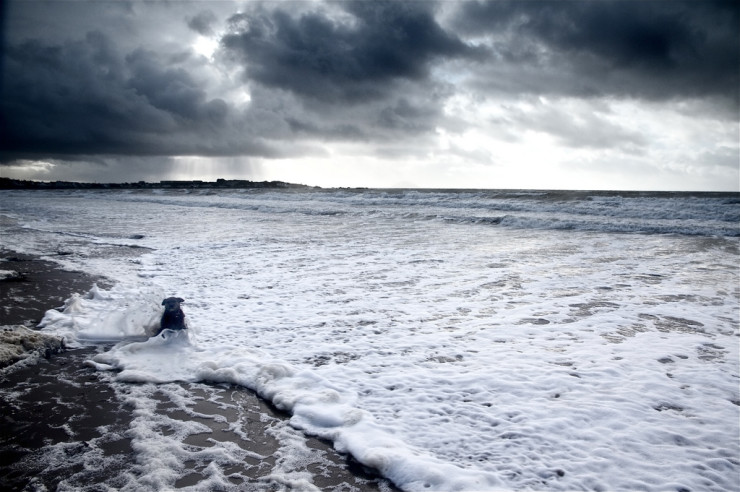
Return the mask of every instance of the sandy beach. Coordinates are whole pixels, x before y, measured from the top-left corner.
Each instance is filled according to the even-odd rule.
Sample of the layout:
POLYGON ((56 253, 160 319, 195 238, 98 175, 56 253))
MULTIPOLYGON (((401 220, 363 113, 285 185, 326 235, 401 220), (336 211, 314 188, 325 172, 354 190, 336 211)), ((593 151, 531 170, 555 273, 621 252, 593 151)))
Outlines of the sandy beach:
MULTIPOLYGON (((5 490, 87 490, 118 489, 127 482, 127 477, 136 472, 136 456, 128 434, 132 420, 131 409, 110 386, 111 375, 86 366, 84 361, 107 347, 98 346, 33 355, 0 370, 0 480, 5 490)), ((173 419, 201 424, 201 431, 188 436, 186 441, 192 450, 213 446, 215 441, 234 442, 238 447, 249 443, 248 458, 230 467, 227 487, 236 490, 322 490, 351 491, 396 490, 390 482, 372 475, 345 455, 338 453, 328 443, 306 436, 302 456, 286 456, 274 431, 289 418, 244 388, 226 385, 180 384, 189 392, 200 397, 183 405, 161 396, 156 403, 156 412, 166 414, 173 419), (280 482, 271 473, 279 460, 282 472, 288 467, 302 478, 299 484, 280 482), (235 439, 234 429, 250 439, 235 439)), ((17 272, 0 280, 0 295, 3 325, 36 326, 46 310, 58 307, 74 292, 87 292, 94 282, 107 282, 81 273, 62 270, 52 262, 8 251, 1 251, 2 269, 17 272)), ((175 488, 201 489, 209 473, 207 463, 191 462, 175 481, 175 488)))

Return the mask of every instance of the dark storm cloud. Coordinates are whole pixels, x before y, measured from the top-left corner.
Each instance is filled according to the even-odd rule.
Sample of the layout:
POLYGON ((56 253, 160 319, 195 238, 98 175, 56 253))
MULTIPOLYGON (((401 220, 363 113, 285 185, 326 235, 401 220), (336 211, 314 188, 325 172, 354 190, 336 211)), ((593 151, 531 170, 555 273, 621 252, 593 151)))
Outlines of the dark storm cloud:
MULTIPOLYGON (((433 4, 416 2, 349 2, 335 4, 328 10, 316 4, 301 4, 304 13, 286 12, 282 4, 250 4, 248 12, 231 16, 228 34, 222 39, 223 56, 213 61, 214 67, 230 58, 243 68, 246 91, 253 97, 246 110, 207 92, 202 75, 207 67, 185 46, 178 48, 151 30, 156 21, 147 17, 148 10, 137 4, 115 28, 85 33, 86 19, 95 18, 96 11, 79 10, 79 22, 71 15, 63 15, 65 31, 56 28, 52 37, 36 31, 10 39, 3 54, 2 134, 0 138, 0 161, 7 162, 15 159, 91 155, 242 155, 283 156, 306 149, 295 142, 280 149, 266 143, 298 137, 331 140, 389 140, 432 130, 440 115, 446 89, 430 75, 437 61, 480 57, 480 53, 443 29, 435 19, 433 4), (126 33, 136 34, 135 25, 146 20, 148 37, 137 46, 126 33)), ((178 16, 181 27, 205 35, 223 27, 211 10, 199 10, 194 15, 178 16)), ((53 25, 53 11, 44 20, 53 25)), ((43 15, 34 7, 31 18, 43 15)), ((174 25, 162 31, 174 32, 174 25)))
POLYGON ((490 36, 493 41, 492 49, 499 61, 486 67, 488 76, 499 79, 488 81, 489 87, 514 92, 520 90, 538 93, 561 93, 579 96, 610 95, 653 98, 720 96, 733 99, 737 105, 740 64, 740 3, 733 1, 580 1, 500 1, 463 3, 453 22, 458 32, 478 36, 490 36))
POLYGON ((406 133, 415 133, 429 131, 433 130, 435 121, 439 118, 439 112, 435 106, 414 104, 405 98, 399 98, 395 104, 385 107, 380 111, 378 123, 381 127, 393 130, 400 130, 406 133))
POLYGON ((150 156, 303 156, 322 150, 317 141, 349 141, 368 144, 368 153, 392 150, 400 155, 426 155, 438 128, 459 135, 471 128, 501 130, 495 137, 513 140, 527 130, 545 133, 570 148, 626 148, 637 153, 651 145, 630 127, 630 122, 601 114, 572 116, 564 110, 537 106, 532 114, 517 112, 515 102, 543 95, 582 97, 594 105, 598 98, 646 100, 697 98, 712 118, 721 108, 736 121, 740 80, 739 11, 738 2, 674 1, 549 0, 448 2, 446 1, 247 2, 240 13, 226 3, 156 2, 13 2, 13 36, 3 36, 0 111, 0 161, 49 158, 74 160, 84 156, 142 156, 143 167, 150 156), (475 106, 467 113, 444 107, 458 95, 465 101, 513 101, 510 108, 499 105, 505 126, 481 120, 475 106), (218 52, 210 59, 195 54, 186 44, 224 31, 218 52))
MULTIPOLYGON (((401 135, 408 138, 432 132, 435 124, 443 117, 435 98, 417 98, 414 102, 403 96, 399 95, 386 103, 372 104, 357 108, 347 108, 339 114, 325 114, 320 120, 310 113, 293 116, 286 116, 286 121, 294 134, 327 140, 336 140, 374 142, 385 142, 393 140, 402 140, 401 135)), ((327 107, 312 108, 319 112, 327 107)))
POLYGON ((476 56, 477 51, 452 34, 442 29, 435 19, 430 3, 414 2, 348 2, 339 4, 352 19, 340 18, 321 11, 305 12, 298 15, 292 15, 280 8, 272 10, 261 9, 233 16, 230 20, 231 33, 222 38, 223 46, 245 66, 245 76, 266 86, 288 90, 301 96, 326 101, 357 103, 386 98, 394 90, 399 80, 423 81, 427 78, 434 63, 443 59, 476 56))
POLYGON ((217 98, 208 101, 205 92, 186 70, 182 68, 163 68, 163 64, 157 55, 151 51, 137 50, 126 57, 126 63, 129 70, 129 77, 124 86, 131 89, 153 107, 161 111, 180 125, 196 124, 200 127, 220 127, 227 115, 228 108, 223 100, 217 98))
POLYGON ((187 20, 188 27, 202 35, 207 36, 213 34, 213 26, 217 21, 216 15, 211 10, 205 10, 190 18, 187 20))
POLYGON ((348 124, 332 124, 328 125, 316 123, 306 119, 300 119, 293 117, 287 117, 286 120, 291 130, 297 135, 303 135, 315 137, 360 140, 366 139, 367 135, 356 125, 348 124))
POLYGON ((4 78, 2 106, 3 129, 0 141, 3 161, 38 155, 128 154, 137 155, 221 155, 237 153, 267 155, 274 153, 257 139, 242 139, 234 133, 228 105, 220 98, 209 98, 199 84, 186 69, 178 66, 178 62, 189 58, 187 51, 175 56, 139 49, 127 54, 118 52, 114 41, 101 32, 90 32, 81 40, 54 44, 35 39, 8 46, 4 55, 4 78))

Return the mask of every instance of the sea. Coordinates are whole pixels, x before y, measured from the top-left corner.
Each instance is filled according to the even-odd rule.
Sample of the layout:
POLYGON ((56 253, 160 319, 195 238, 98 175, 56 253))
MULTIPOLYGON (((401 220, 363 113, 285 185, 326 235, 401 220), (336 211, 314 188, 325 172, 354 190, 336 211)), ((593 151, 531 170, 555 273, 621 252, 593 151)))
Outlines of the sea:
MULTIPOLYGON (((152 389, 174 382, 236 385, 250 389, 290 416, 291 429, 332 442, 334 447, 408 491, 725 491, 740 490, 740 193, 672 193, 580 191, 319 189, 0 191, 3 247, 42 256, 111 281, 71 296, 62 308, 49 310, 40 325, 43 331, 63 336, 69 346, 105 346, 86 363, 111 375, 111 383, 140 412, 151 407, 152 389), (181 296, 189 330, 146 338, 156 330, 163 297, 181 296)), ((137 418, 130 433, 141 473, 131 475, 130 491, 146 482, 165 491, 193 455, 162 450, 186 446, 187 421, 165 433, 137 418)), ((228 465, 211 455, 210 473, 226 477, 228 465)), ((188 399, 182 390, 171 398, 188 399)), ((234 443, 244 438, 235 428, 234 443)))

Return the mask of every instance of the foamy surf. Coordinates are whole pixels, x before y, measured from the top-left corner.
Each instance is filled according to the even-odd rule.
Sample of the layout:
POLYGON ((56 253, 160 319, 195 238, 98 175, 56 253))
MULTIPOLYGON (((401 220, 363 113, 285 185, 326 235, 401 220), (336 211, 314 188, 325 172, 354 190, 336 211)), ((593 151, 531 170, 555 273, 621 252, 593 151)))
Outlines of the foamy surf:
POLYGON ((125 383, 145 383, 196 382, 236 384, 251 389, 280 409, 291 413, 291 425, 312 435, 333 441, 338 451, 352 454, 357 461, 383 475, 406 490, 458 491, 469 490, 499 490, 502 484, 494 474, 465 469, 426 455, 423 450, 411 448, 380 425, 370 413, 356 407, 357 395, 333 384, 309 370, 297 368, 286 362, 272 359, 266 351, 225 346, 212 346, 205 350, 192 340, 189 330, 177 331, 166 330, 157 336, 142 340, 146 333, 151 333, 159 310, 153 308, 156 292, 106 291, 96 287, 84 296, 75 295, 66 303, 63 311, 49 310, 40 325, 43 330, 63 335, 71 347, 96 340, 119 341, 109 350, 85 362, 99 370, 115 372, 114 381, 125 383))
POLYGON ((134 290, 125 290, 119 284, 116 288, 109 290, 100 289, 97 285, 84 295, 76 294, 65 301, 64 307, 60 310, 49 310, 39 324, 40 328, 49 330, 64 338, 68 346, 77 347, 92 343, 144 340, 158 328, 162 310, 159 305, 163 296, 160 290, 152 287, 139 286, 134 290))
MULTIPOLYGON (((112 288, 77 297, 66 313, 51 314, 46 329, 64 334, 73 343, 120 337, 113 349, 90 360, 110 375, 120 392, 170 381, 229 383, 251 388, 292 414, 292 426, 326 438, 405 488, 537 490, 729 490, 739 471, 738 319, 739 315, 737 204, 724 195, 544 193, 399 191, 371 192, 324 191, 191 193, 175 192, 49 194, 41 204, 31 194, 15 193, 11 212, 25 221, 12 235, 13 247, 34 250, 48 244, 70 253, 59 258, 68 265, 108 274, 119 282, 112 288), (183 307, 191 324, 187 339, 132 341, 157 319, 162 299, 170 294, 187 299, 183 307), (123 257, 102 242, 134 242, 142 248, 135 258, 123 257), (100 219, 88 213, 83 227, 74 214, 92 207, 101 210, 100 219), (60 232, 84 232, 96 241, 60 232), (501 222, 469 218, 514 217, 501 222)), ((149 436, 139 455, 168 436, 149 436)), ((152 404, 143 395, 133 408, 148 409, 152 404)))

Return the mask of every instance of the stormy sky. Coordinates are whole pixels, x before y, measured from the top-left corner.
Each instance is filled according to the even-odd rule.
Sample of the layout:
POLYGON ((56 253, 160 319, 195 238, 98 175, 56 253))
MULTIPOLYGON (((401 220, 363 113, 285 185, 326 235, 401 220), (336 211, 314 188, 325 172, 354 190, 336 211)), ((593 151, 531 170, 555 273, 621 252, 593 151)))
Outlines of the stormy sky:
POLYGON ((597 0, 435 1, 431 0, 279 1, 70 1, 6 0, 2 5, 0 149, 0 176, 25 179, 111 182, 227 178, 286 181, 320 186, 708 190, 740 190, 740 3, 733 0, 597 0))

